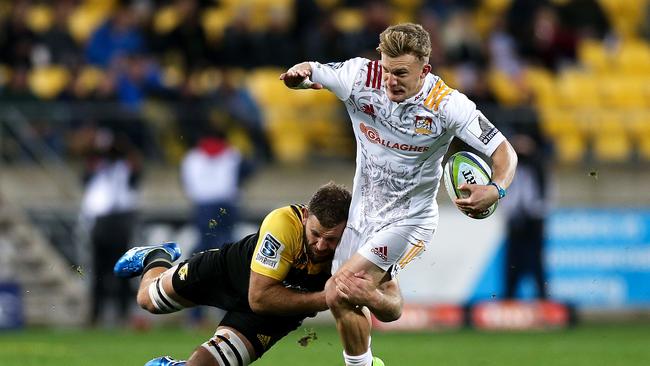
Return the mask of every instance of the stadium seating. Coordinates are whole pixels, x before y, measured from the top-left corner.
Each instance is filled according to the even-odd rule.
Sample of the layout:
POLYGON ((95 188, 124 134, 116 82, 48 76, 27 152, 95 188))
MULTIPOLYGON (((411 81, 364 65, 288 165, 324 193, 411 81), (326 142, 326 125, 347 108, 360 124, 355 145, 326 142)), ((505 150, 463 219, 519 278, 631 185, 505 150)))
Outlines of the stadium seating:
MULTIPOLYGON (((602 39, 581 39, 576 48, 577 63, 557 71, 538 66, 524 65, 522 75, 512 75, 494 68, 487 71, 488 84, 500 106, 506 108, 530 105, 531 101, 541 114, 542 128, 561 148, 560 161, 571 162, 590 156, 609 161, 622 161, 622 156, 637 157, 648 161, 648 132, 640 127, 649 120, 630 115, 648 116, 650 106, 650 44, 638 34, 648 5, 648 0, 597 0, 613 26, 613 37, 602 39), (608 123, 596 115, 607 110, 608 123), (608 133, 598 132, 606 125, 608 133)), ((308 155, 316 150, 328 155, 347 150, 342 144, 350 143, 346 117, 339 102, 329 93, 287 90, 277 78, 282 68, 266 68, 247 70, 244 82, 262 107, 275 150, 290 161, 304 161, 308 155), (299 125, 304 130, 291 134, 292 143, 281 132, 299 125)), ((210 48, 220 42, 226 28, 244 14, 255 32, 264 32, 274 19, 283 19, 283 23, 292 24, 296 0, 222 0, 200 8, 199 23, 205 32, 210 48)), ((36 63, 29 72, 29 87, 38 98, 53 100, 67 87, 72 87, 78 97, 91 96, 108 73, 101 69, 81 65, 78 69, 67 66, 36 63)), ((220 81, 219 65, 191 70, 175 59, 165 58, 160 60, 165 87, 176 89, 188 85, 197 96, 207 95, 216 89, 220 81)), ((98 27, 118 8, 118 0, 83 0, 76 3, 68 19, 68 31, 83 52, 84 44, 98 27)), ((485 42, 511 4, 513 0, 480 0, 470 12, 471 25, 485 42)), ((365 23, 364 9, 352 3, 336 0, 316 0, 317 7, 332 11, 335 27, 342 32, 358 32, 365 23)), ((153 9, 145 26, 154 36, 167 34, 176 28, 182 20, 174 2, 164 2, 153 9)), ((52 28, 56 15, 54 6, 48 2, 37 1, 29 4, 25 19, 26 26, 37 35, 52 28)), ((426 2, 422 0, 389 0, 392 22, 415 21, 426 2)), ((436 73, 443 76, 449 85, 457 85, 462 75, 456 72, 457 64, 436 65, 436 73)), ((10 83, 11 67, 0 65, 0 88, 10 83)), ((12 15, 12 2, 0 2, 0 20, 12 15)), ((218 61, 218 56, 211 56, 209 62, 218 61)), ((445 20, 440 18, 440 23, 444 28, 445 20)))

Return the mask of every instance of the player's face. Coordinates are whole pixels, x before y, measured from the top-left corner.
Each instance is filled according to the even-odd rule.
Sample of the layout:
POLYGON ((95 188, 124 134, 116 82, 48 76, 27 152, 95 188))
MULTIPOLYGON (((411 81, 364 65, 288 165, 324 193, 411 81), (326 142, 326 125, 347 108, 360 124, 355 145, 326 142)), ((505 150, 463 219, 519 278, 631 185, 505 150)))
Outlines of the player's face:
POLYGON ((424 79, 431 69, 430 65, 427 64, 415 56, 411 54, 402 55, 397 57, 391 57, 382 53, 381 60, 381 65, 383 70, 382 77, 387 95, 391 101, 399 103, 413 96, 419 92, 423 84, 424 79))
POLYGON ((345 227, 345 221, 331 228, 326 228, 321 225, 315 215, 308 215, 304 223, 305 227, 306 249, 307 254, 312 263, 321 263, 330 261, 333 259, 335 250, 339 243, 345 227))

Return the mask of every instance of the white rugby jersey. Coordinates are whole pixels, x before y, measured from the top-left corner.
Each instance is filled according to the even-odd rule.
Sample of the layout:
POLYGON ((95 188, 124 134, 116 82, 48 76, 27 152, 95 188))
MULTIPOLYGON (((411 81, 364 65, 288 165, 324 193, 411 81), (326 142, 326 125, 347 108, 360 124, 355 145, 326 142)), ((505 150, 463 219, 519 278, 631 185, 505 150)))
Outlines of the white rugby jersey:
POLYGON ((372 233, 390 224, 398 223, 437 226, 438 210, 435 199, 442 172, 441 162, 453 137, 457 136, 474 148, 489 156, 505 138, 465 95, 446 86, 439 76, 431 74, 427 75, 422 88, 416 95, 400 103, 390 101, 384 89, 380 62, 361 58, 356 58, 340 63, 323 64, 312 62, 312 81, 320 83, 344 102, 350 117, 357 143, 356 166, 348 225, 362 233, 372 233))

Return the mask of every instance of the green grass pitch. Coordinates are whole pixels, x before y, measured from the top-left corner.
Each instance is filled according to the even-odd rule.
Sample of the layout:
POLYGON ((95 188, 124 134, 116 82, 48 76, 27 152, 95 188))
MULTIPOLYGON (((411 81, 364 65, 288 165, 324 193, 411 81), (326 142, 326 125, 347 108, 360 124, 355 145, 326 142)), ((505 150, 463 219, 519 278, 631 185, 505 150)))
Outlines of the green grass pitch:
MULTIPOLYGON (((374 332, 373 337, 373 352, 384 360, 387 366, 420 365, 520 366, 548 365, 582 366, 650 365, 650 324, 644 324, 579 326, 568 330, 541 332, 481 332, 469 330, 429 333, 390 333, 374 332)), ((139 332, 123 330, 61 330, 32 329, 16 332, 10 331, 0 332, 0 366, 140 366, 150 359, 162 355, 171 355, 178 358, 185 358, 195 346, 211 336, 210 330, 164 329, 154 329, 147 332, 139 332)), ((278 366, 293 365, 308 366, 343 365, 338 337, 333 327, 302 328, 289 335, 254 365, 261 366, 278 366), (303 348, 297 341, 307 334, 307 329, 313 329, 318 338, 303 348)))

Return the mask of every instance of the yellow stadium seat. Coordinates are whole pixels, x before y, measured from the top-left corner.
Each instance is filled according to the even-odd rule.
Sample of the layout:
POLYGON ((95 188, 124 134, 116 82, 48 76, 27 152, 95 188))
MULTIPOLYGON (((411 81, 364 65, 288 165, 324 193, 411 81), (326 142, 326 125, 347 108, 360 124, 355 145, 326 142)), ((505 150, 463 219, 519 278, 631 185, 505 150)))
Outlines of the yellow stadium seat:
POLYGON ((624 162, 631 158, 632 146, 630 139, 629 139, 622 130, 619 132, 605 132, 595 135, 593 141, 593 151, 594 157, 600 161, 607 162, 624 162))
POLYGON ((604 78, 601 83, 600 92, 604 106, 610 106, 616 108, 643 108, 648 102, 645 96, 646 81, 645 79, 627 75, 620 75, 604 78))
POLYGON ((415 21, 414 12, 407 10, 394 10, 392 13, 392 24, 397 24, 402 23, 411 22, 415 21))
POLYGON ((49 6, 44 4, 38 4, 30 7, 27 13, 26 23, 30 30, 36 33, 41 33, 45 32, 50 29, 53 23, 54 17, 53 9, 49 6))
POLYGON ((205 10, 202 14, 201 23, 207 37, 210 42, 216 42, 222 39, 224 30, 228 25, 232 16, 232 12, 224 8, 216 7, 212 7, 205 10))
POLYGON ((553 107, 557 105, 556 96, 556 89, 555 80, 551 72, 546 69, 537 67, 530 67, 525 69, 523 74, 524 82, 527 88, 531 90, 537 104, 542 107, 553 107))
POLYGON ((422 0, 390 0, 391 6, 392 4, 396 11, 397 10, 405 11, 409 12, 419 8, 421 6, 422 0))
POLYGON ((267 130, 271 146, 275 157, 280 161, 286 163, 297 163, 306 161, 308 151, 308 140, 304 123, 298 120, 286 119, 275 121, 267 121, 267 130))
POLYGON ((639 109, 641 110, 630 111, 626 111, 625 118, 625 126, 627 135, 633 140, 636 146, 636 151, 639 157, 645 161, 650 161, 650 109, 639 109))
POLYGON ((81 5, 102 13, 107 14, 113 11, 117 7, 119 0, 83 0, 83 5, 81 5))
POLYGON ((583 65, 593 72, 603 73, 612 68, 612 60, 605 48, 602 42, 594 39, 586 39, 579 44, 577 50, 578 58, 583 65))
POLYGON ((181 19, 180 20, 179 14, 176 10, 174 6, 165 6, 158 9, 154 15, 153 20, 153 29, 156 33, 161 34, 165 34, 170 32, 174 30, 178 25, 181 19))
POLYGON ((315 0, 316 4, 322 9, 326 10, 330 10, 335 8, 339 6, 342 1, 343 0, 315 0))
POLYGON ((291 104, 291 90, 285 87, 283 83, 279 78, 280 75, 284 70, 277 68, 259 68, 250 73, 246 81, 247 87, 258 102, 264 106, 278 106, 291 104))
POLYGON ((79 6, 73 11, 68 20, 68 28, 71 36, 80 44, 85 43, 95 30, 104 22, 108 15, 108 13, 98 8, 83 6, 79 6))
POLYGON ((639 158, 640 158, 647 162, 650 162, 650 133, 645 134, 641 136, 640 135, 637 141, 637 151, 639 158))
POLYGON ((9 67, 3 64, 0 64, 0 88, 6 85, 9 81, 11 77, 11 71, 9 67))
POLYGON ((512 106, 517 105, 524 101, 525 95, 513 80, 505 73, 496 69, 492 69, 488 74, 488 82, 491 89, 495 94, 500 103, 506 106, 512 106))
POLYGON ((600 100, 598 92, 599 88, 593 75, 575 70, 566 70, 558 75, 557 86, 557 96, 559 104, 565 107, 596 107, 600 105, 600 100))
POLYGON ((562 135, 557 137, 553 140, 557 154, 558 159, 561 163, 570 164, 574 164, 580 162, 584 157, 586 149, 586 142, 584 136, 578 133, 565 133, 562 135))
POLYGON ((482 0, 482 7, 487 10, 491 12, 497 13, 501 13, 505 11, 510 5, 512 1, 513 0, 482 0))
POLYGON ((563 135, 565 133, 575 134, 580 133, 580 131, 574 120, 573 111, 568 109, 548 108, 540 108, 541 126, 542 131, 548 136, 552 138, 563 135))
POLYGON ((639 40, 627 40, 622 43, 619 50, 615 55, 615 61, 618 69, 624 73, 634 75, 647 75, 650 71, 650 47, 647 42, 639 40))
POLYGON ((635 138, 643 136, 650 136, 650 109, 639 109, 632 111, 626 111, 625 118, 624 116, 625 121, 624 125, 626 129, 627 133, 635 138))
POLYGON ((333 18, 335 27, 339 30, 343 32, 348 33, 359 31, 363 27, 364 23, 363 16, 361 10, 353 8, 341 8, 335 12, 333 18))
POLYGON ((79 73, 76 79, 74 87, 75 89, 75 93, 80 96, 87 96, 96 90, 102 82, 106 76, 104 72, 100 69, 96 67, 90 66, 85 66, 79 73))
POLYGON ((66 86, 70 78, 68 71, 65 68, 57 66, 49 66, 47 67, 37 68, 30 71, 28 78, 28 82, 31 90, 38 97, 44 99, 51 99, 59 95, 66 86))
POLYGON ((618 110, 601 110, 599 111, 594 111, 593 116, 593 127, 590 132, 596 135, 605 135, 610 134, 614 135, 621 134, 625 134, 626 130, 624 117, 626 112, 618 110))

